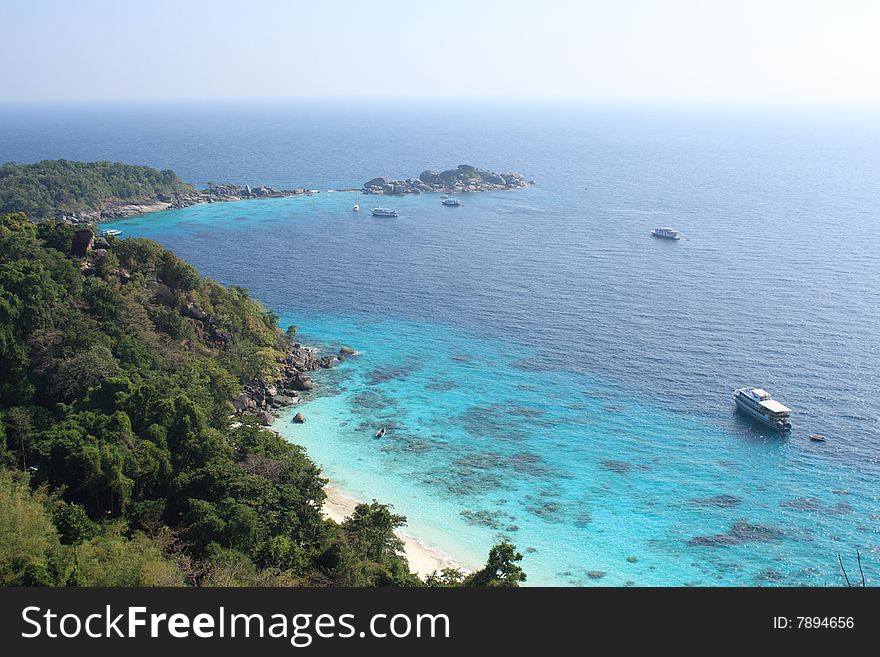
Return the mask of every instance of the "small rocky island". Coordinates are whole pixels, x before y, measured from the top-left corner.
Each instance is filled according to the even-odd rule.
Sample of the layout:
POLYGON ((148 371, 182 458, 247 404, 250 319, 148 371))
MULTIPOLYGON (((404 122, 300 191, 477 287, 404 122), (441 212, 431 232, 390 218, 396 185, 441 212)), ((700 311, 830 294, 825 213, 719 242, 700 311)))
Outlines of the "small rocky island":
POLYGON ((417 179, 394 180, 381 177, 374 178, 363 184, 364 193, 392 195, 419 194, 425 192, 457 193, 516 189, 525 187, 529 184, 523 175, 518 173, 498 173, 475 167, 471 165, 463 164, 455 168, 440 172, 429 170, 423 171, 417 179))

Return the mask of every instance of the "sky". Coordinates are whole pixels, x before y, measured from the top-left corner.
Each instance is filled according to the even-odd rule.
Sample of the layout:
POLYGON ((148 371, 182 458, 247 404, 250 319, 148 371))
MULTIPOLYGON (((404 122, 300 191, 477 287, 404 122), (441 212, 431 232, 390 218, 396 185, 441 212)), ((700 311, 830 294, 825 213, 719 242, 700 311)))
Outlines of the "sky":
POLYGON ((438 98, 527 99, 579 98, 604 100, 738 103, 880 105, 880 1, 868 0, 463 0, 246 0, 235 2, 224 0, 1 0, 0 5, 0 102, 268 98, 438 98))

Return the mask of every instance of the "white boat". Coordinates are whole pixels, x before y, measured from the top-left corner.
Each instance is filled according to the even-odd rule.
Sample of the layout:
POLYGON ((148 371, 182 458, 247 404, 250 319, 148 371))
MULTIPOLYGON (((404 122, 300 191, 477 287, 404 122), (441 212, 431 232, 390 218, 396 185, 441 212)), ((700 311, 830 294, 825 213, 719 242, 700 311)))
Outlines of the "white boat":
POLYGON ((442 201, 442 205, 446 206, 455 207, 459 207, 463 204, 457 199, 447 198, 442 201))
POLYGON ((372 208, 371 212, 373 216, 382 217, 397 217, 399 216, 397 211, 383 208, 372 208))
POLYGON ((655 237, 677 240, 681 239, 679 231, 676 230, 670 227, 659 227, 661 228, 656 228, 651 231, 651 235, 655 237))
POLYGON ((734 391, 734 399, 738 408, 755 419, 777 430, 787 430, 791 428, 790 415, 791 409, 773 399, 768 392, 760 388, 741 388, 734 391))
POLYGON ((360 208, 359 204, 355 204, 352 209, 355 212, 359 212, 360 208))
POLYGON ((122 231, 118 229, 105 229, 100 231, 99 236, 102 237, 115 236, 120 235, 122 231))
POLYGON ((386 433, 386 429, 383 427, 376 432, 375 436, 376 438, 380 438, 384 437, 386 433))

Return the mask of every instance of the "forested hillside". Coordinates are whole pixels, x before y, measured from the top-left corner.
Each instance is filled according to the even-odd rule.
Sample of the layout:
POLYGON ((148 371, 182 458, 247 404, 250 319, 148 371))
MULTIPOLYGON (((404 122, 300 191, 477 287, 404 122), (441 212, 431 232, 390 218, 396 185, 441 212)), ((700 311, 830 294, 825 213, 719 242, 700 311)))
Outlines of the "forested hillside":
MULTIPOLYGON (((394 531, 406 521, 381 503, 363 504, 341 525, 323 518, 324 480, 303 449, 258 426, 255 418, 235 417, 229 401, 254 377, 273 378, 292 342, 276 325, 276 318, 240 288, 224 288, 151 240, 96 240, 91 232, 58 221, 31 223, 24 214, 7 214, 0 219, 0 585, 423 585, 410 571, 394 531)), ((469 576, 451 570, 428 578, 427 585, 516 585, 523 577, 513 545, 502 544, 492 549, 487 567, 469 576)))
POLYGON ((172 170, 161 171, 148 167, 102 161, 96 162, 83 162, 63 160, 47 160, 32 164, 7 163, 0 168, 0 213, 24 212, 33 218, 43 218, 87 210, 97 210, 113 202, 128 203, 145 202, 162 196, 167 197, 194 192, 194 187, 180 180, 172 170))

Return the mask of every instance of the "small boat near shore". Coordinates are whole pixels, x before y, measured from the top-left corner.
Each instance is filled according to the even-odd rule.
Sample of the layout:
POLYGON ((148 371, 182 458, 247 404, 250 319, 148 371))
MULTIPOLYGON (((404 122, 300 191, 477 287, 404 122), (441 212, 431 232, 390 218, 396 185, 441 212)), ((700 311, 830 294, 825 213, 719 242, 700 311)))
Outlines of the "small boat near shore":
POLYGON ((679 231, 675 230, 674 228, 668 227, 659 227, 661 228, 656 228, 651 231, 651 235, 655 237, 676 240, 680 240, 681 238, 679 231))
POLYGON ((100 231, 99 236, 104 237, 117 236, 121 234, 122 230, 109 228, 100 231))
POLYGON ((741 388, 734 391, 734 400, 738 408, 753 418, 777 430, 782 431, 791 429, 790 415, 791 409, 773 399, 768 392, 760 388, 741 388))
POLYGON ((459 207, 463 204, 457 199, 447 198, 441 201, 442 205, 450 207, 459 207))
POLYGON ((386 433, 386 429, 383 427, 376 432, 375 437, 376 438, 380 438, 384 437, 386 433))
POLYGON ((823 435, 816 434, 812 434, 808 436, 810 440, 816 442, 826 442, 826 437, 823 435))
POLYGON ((371 211, 372 215, 378 217, 398 217, 399 215, 397 211, 383 208, 373 208, 371 211))
POLYGON ((355 205, 351 208, 354 212, 358 212, 360 211, 360 207, 359 204, 353 204, 355 205))

